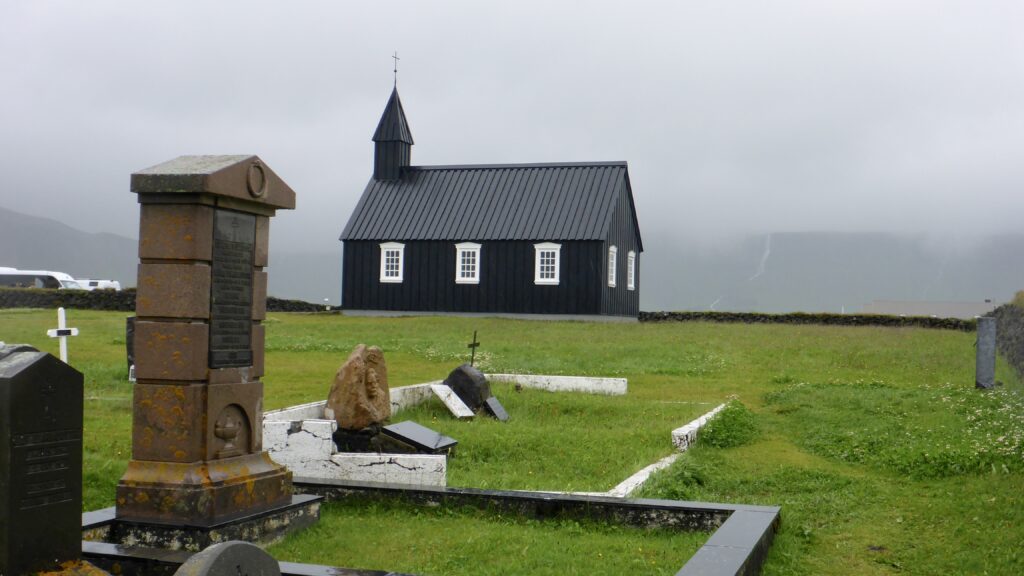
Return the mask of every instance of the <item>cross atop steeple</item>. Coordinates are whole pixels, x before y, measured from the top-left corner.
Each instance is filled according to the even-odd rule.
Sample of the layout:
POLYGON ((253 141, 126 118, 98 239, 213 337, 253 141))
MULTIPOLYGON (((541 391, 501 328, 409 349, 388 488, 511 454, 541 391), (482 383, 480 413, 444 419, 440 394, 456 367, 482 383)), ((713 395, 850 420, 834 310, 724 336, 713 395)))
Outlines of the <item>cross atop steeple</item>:
POLYGON ((394 86, 397 87, 397 71, 398 61, 401 59, 397 56, 397 52, 396 50, 394 54, 392 57, 394 60, 394 86))

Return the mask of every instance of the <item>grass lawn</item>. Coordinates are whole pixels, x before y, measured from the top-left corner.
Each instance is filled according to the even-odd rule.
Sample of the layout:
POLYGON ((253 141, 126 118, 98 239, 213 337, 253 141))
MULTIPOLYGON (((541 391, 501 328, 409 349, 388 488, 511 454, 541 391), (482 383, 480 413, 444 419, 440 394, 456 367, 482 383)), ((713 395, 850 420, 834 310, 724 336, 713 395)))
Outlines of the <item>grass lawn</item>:
MULTIPOLYGON (((484 371, 628 377, 630 393, 624 398, 495 389, 513 418, 505 425, 488 420, 454 421, 436 404, 401 413, 460 440, 459 452, 449 463, 450 486, 558 490, 607 490, 643 466, 672 452, 668 432, 732 396, 749 408, 757 433, 744 444, 721 447, 701 444, 646 488, 647 496, 782 505, 782 527, 765 566, 767 574, 977 573, 1024 574, 1024 425, 1018 377, 1000 360, 996 377, 1007 385, 993 394, 973 391, 974 335, 950 331, 893 328, 705 324, 600 324, 468 318, 351 318, 334 315, 274 314, 268 315, 265 407, 269 409, 325 398, 336 369, 358 342, 384 348, 392 387, 439 379, 466 357, 466 343, 479 331, 478 363, 484 371)), ((679 567, 705 536, 675 543, 673 534, 649 534, 608 526, 545 525, 479 516, 466 510, 443 513, 338 503, 327 507, 320 528, 273 548, 288 559, 418 571, 422 573, 544 573, 567 569, 558 556, 585 535, 592 547, 564 553, 589 559, 588 573, 619 574, 679 567), (381 556, 375 544, 349 546, 343 542, 369 522, 370 543, 383 542, 393 533, 404 545, 381 556), (611 565, 591 551, 622 541, 624 564, 611 565), (506 560, 496 565, 487 553, 495 542, 508 539, 510 544, 492 555, 506 560), (646 554, 630 554, 631 538, 638 538, 646 554), (448 550, 434 558, 427 550, 448 550)), ((82 331, 69 345, 71 363, 86 374, 85 509, 112 506, 114 487, 130 456, 130 385, 125 381, 124 313, 71 311, 68 322, 82 331)), ((56 321, 53 310, 0 310, 0 341, 28 343, 56 354, 57 342, 44 336, 56 321)))
POLYGON ((596 522, 551 519, 533 520, 506 517, 477 509, 433 509, 403 506, 394 502, 353 502, 341 501, 325 504, 318 525, 269 548, 270 553, 282 560, 395 571, 418 574, 461 574, 488 575, 523 574, 549 576, 569 574, 659 574, 672 575, 707 540, 707 533, 663 530, 645 530, 596 522))

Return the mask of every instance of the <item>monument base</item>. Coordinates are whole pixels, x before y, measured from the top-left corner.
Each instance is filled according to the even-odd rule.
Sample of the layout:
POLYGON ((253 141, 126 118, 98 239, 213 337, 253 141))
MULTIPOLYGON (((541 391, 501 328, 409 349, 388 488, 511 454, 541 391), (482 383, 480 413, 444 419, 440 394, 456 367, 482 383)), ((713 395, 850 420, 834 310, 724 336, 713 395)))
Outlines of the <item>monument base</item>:
POLYGON ((313 525, 318 521, 322 497, 314 495, 295 495, 284 505, 239 518, 207 526, 195 526, 182 523, 131 521, 116 517, 114 507, 83 514, 83 540, 104 542, 124 546, 199 551, 215 543, 231 540, 242 540, 262 545, 267 545, 280 540, 289 534, 313 525))
POLYGON ((183 524, 193 526, 208 527, 277 508, 291 501, 291 472, 273 461, 265 451, 260 453, 203 462, 178 463, 131 460, 116 489, 116 515, 118 519, 131 522, 183 524))

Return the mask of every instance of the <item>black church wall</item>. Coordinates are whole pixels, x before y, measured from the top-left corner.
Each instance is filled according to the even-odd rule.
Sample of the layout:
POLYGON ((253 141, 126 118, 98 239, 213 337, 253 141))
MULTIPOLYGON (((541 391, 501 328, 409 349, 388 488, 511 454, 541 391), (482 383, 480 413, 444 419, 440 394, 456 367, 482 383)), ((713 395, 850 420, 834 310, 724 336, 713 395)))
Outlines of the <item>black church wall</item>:
POLYGON ((348 241, 344 242, 342 301, 343 309, 367 310, 441 312, 473 312, 592 315, 601 314, 601 241, 561 242, 559 285, 535 285, 535 242, 503 241, 480 241, 480 284, 459 284, 455 283, 456 255, 455 241, 404 241, 404 258, 403 281, 399 283, 380 283, 380 241, 348 241))
POLYGON ((616 206, 614 210, 607 240, 602 244, 601 266, 602 270, 601 297, 601 314, 637 317, 639 313, 639 294, 641 286, 641 263, 639 242, 635 220, 629 194, 622 183, 624 189, 619 192, 616 206), (613 245, 617 248, 616 267, 616 287, 608 286, 608 250, 613 245), (628 255, 631 250, 635 253, 635 282, 633 291, 628 289, 628 255))

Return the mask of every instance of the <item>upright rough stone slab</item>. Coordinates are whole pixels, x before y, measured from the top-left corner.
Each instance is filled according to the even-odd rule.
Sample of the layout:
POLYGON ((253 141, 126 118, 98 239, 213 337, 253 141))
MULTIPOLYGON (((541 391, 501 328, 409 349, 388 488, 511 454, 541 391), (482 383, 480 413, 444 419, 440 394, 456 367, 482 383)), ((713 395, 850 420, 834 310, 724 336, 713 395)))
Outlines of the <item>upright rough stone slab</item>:
POLYGON ((263 348, 265 305, 269 218, 279 209, 294 209, 295 193, 256 156, 183 156, 131 175, 131 188, 141 204, 138 278, 134 348, 136 371, 133 404, 132 458, 115 494, 118 519, 205 527, 277 508, 291 502, 291 473, 271 460, 262 447, 263 348))
POLYGON ((369 347, 359 343, 337 372, 328 396, 327 408, 331 410, 339 427, 344 430, 360 430, 375 424, 382 424, 390 417, 391 409, 386 365, 381 348, 374 346, 369 347))
POLYGON ((977 322, 976 368, 976 389, 989 389, 995 387, 996 341, 996 319, 992 317, 978 317, 977 322))
POLYGON ((483 373, 469 364, 463 364, 452 371, 444 381, 469 408, 475 412, 479 411, 486 399, 492 396, 489 384, 483 373))
POLYGON ((51 355, 27 346, 0 346, 0 575, 26 574, 57 569, 60 563, 79 560, 81 552, 83 374, 51 355))

